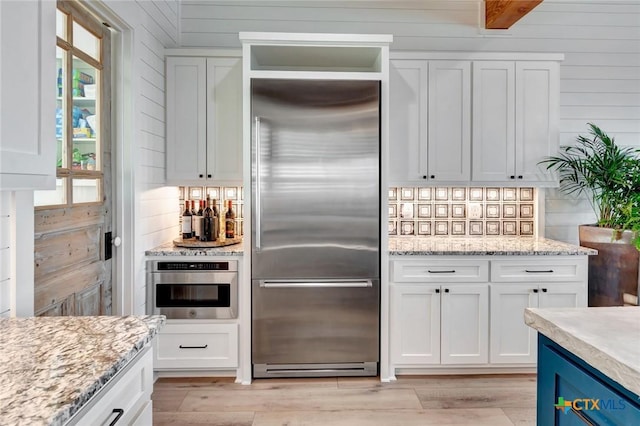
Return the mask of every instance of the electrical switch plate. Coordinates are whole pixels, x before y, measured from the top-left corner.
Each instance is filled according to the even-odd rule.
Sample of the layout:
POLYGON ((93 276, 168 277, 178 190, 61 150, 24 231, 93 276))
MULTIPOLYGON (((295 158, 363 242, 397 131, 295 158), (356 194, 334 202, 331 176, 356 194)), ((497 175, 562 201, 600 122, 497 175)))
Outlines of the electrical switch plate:
POLYGON ((469 203, 468 206, 468 218, 471 219, 480 219, 482 216, 482 204, 480 203, 469 203))

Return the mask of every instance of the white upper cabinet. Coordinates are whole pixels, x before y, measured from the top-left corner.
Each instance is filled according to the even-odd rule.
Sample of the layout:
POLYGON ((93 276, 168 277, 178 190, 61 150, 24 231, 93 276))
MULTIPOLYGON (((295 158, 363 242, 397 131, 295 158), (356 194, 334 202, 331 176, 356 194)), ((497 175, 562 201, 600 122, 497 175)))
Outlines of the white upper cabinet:
POLYGON ((242 180, 242 77, 241 60, 237 58, 215 58, 167 57, 166 79, 167 83, 167 183, 179 185, 234 184, 239 184, 242 180))
POLYGON ((413 183, 419 184, 428 179, 427 162, 427 108, 428 102, 427 61, 398 60, 391 61, 389 75, 390 83, 389 106, 389 130, 390 134, 389 145, 389 179, 393 184, 413 183))
POLYGON ((471 135, 470 127, 471 123, 471 63, 467 61, 429 61, 428 130, 428 178, 433 181, 440 182, 451 182, 468 181, 470 177, 471 135))
POLYGON ((524 182, 528 184, 554 184, 555 177, 537 164, 545 157, 553 154, 557 150, 558 82, 558 62, 520 61, 474 61, 473 66, 473 165, 472 181, 477 182, 524 182))
POLYGON ((55 189, 56 163, 55 111, 56 79, 56 62, 55 58, 56 40, 56 2, 43 0, 33 1, 0 1, 0 41, 2 45, 0 52, 0 190, 55 189))
POLYGON ((456 53, 433 53, 429 54, 397 54, 390 65, 390 126, 389 181, 391 185, 440 184, 456 183, 467 184, 478 182, 495 185, 523 183, 536 186, 553 186, 557 184, 556 176, 537 164, 544 158, 557 152, 558 139, 559 65, 562 55, 552 54, 547 55, 479 53, 461 55, 456 53))
POLYGON ((471 73, 471 62, 465 61, 392 60, 390 68, 390 165, 389 181, 393 184, 418 184, 468 181, 470 177, 471 73))
POLYGON ((545 157, 555 154, 558 147, 559 87, 559 64, 555 62, 547 62, 524 61, 516 63, 516 161, 515 159, 517 177, 522 176, 522 181, 556 184, 558 179, 537 163, 545 157))

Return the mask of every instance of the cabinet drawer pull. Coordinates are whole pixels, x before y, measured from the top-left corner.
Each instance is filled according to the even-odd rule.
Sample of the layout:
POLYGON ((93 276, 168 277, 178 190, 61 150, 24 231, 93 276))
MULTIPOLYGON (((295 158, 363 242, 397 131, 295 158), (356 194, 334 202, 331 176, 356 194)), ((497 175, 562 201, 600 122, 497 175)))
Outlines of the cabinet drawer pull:
POLYGON ((546 288, 542 288, 542 292, 545 293, 549 290, 546 288))
POLYGON ((199 178, 203 178, 205 176, 203 174, 199 174, 199 178))
POLYGON ((117 415, 111 423, 109 423, 109 426, 114 426, 124 414, 124 409, 118 408, 114 408, 111 414, 117 413, 117 415))
POLYGON ((179 348, 182 349, 206 349, 208 346, 208 344, 206 344, 202 346, 187 346, 179 345, 179 348))
POLYGON ((439 294, 440 293, 440 289, 435 289, 435 293, 439 294))
POLYGON ((526 273, 552 273, 555 271, 551 269, 549 270, 525 270, 526 273))
POLYGON ((539 291, 539 289, 533 289, 533 291, 532 289, 533 293, 538 293, 539 291))
POLYGON ((435 175, 431 175, 430 177, 431 179, 435 179, 435 175))
POLYGON ((443 291, 445 291, 445 293, 449 293, 451 291, 447 288, 443 291))
POLYGON ((428 273, 435 274, 439 274, 444 273, 448 274, 450 273, 454 273, 457 271, 453 270, 428 270, 428 273))

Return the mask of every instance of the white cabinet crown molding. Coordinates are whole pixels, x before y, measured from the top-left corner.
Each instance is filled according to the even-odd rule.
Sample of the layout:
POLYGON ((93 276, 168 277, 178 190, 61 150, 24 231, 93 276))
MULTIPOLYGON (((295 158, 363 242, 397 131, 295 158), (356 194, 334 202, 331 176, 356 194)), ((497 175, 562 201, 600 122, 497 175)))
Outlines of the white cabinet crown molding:
POLYGON ((565 57, 564 53, 531 53, 509 52, 466 52, 462 51, 458 52, 435 52, 413 51, 398 51, 390 50, 390 59, 423 60, 468 60, 472 61, 479 60, 520 61, 563 61, 565 57))

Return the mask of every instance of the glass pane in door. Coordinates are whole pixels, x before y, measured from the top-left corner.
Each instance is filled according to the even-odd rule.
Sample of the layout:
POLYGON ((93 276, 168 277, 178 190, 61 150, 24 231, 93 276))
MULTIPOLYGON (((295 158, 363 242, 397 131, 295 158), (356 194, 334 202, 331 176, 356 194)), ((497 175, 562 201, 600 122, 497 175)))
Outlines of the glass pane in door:
POLYGON ((73 134, 72 170, 100 170, 99 155, 100 151, 99 134, 99 104, 97 100, 97 84, 98 70, 77 57, 73 57, 72 83, 73 105, 71 117, 73 134))
POLYGON ((99 202, 101 201, 100 187, 100 179, 88 179, 74 178, 72 181, 72 198, 74 204, 84 203, 99 202))
POLYGON ((100 59, 100 39, 95 36, 81 25, 75 21, 73 23, 73 42, 74 46, 86 53, 93 58, 99 61, 100 59))
POLYGON ((66 66, 68 53, 59 47, 56 47, 56 64, 57 82, 56 105, 56 114, 55 118, 56 126, 56 133, 55 135, 57 147, 57 168, 68 168, 67 159, 67 132, 66 107, 67 103, 66 88, 66 77, 67 71, 66 66))

